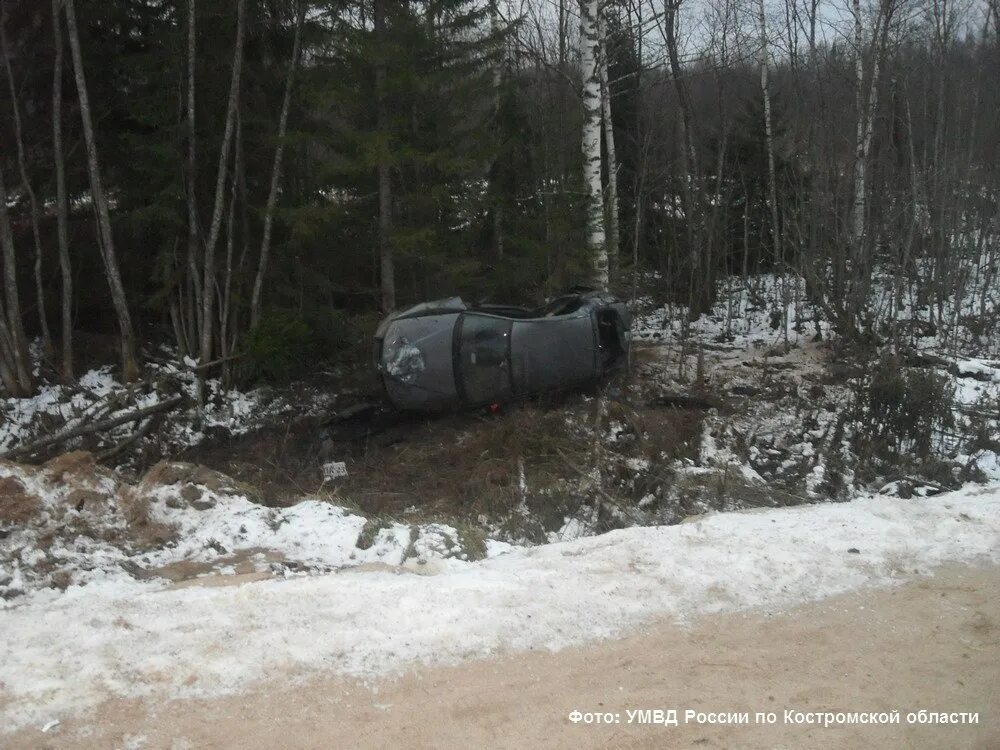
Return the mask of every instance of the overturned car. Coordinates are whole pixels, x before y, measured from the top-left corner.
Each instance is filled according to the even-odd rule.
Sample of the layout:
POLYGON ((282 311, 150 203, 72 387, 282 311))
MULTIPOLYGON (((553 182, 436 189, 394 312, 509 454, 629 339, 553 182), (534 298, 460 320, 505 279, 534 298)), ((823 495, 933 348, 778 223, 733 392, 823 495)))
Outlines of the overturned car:
POLYGON ((625 304, 611 296, 595 292, 581 292, 562 296, 537 309, 497 305, 470 306, 457 297, 419 304, 386 317, 375 334, 375 366, 388 400, 398 409, 432 411, 505 403, 519 397, 592 384, 627 361, 630 344, 631 317, 625 304))

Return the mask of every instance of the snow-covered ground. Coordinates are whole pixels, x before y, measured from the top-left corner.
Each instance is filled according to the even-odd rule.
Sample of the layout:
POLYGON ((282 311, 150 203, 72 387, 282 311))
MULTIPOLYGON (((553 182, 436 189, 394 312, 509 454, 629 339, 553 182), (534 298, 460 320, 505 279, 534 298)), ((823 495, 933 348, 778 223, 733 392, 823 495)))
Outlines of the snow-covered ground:
MULTIPOLYGON (((323 411, 335 394, 309 391, 297 392, 277 392, 267 388, 240 389, 224 387, 218 377, 206 380, 206 402, 203 409, 196 408, 196 363, 190 360, 179 362, 171 349, 163 348, 164 359, 150 359, 145 363, 144 380, 133 384, 120 383, 109 365, 88 371, 72 384, 42 383, 35 395, 29 398, 0 397, 0 455, 36 439, 78 426, 121 416, 142 408, 153 406, 175 395, 185 396, 186 403, 148 434, 143 436, 124 456, 125 461, 144 444, 157 447, 157 452, 169 454, 200 444, 211 432, 240 437, 280 418, 323 411)), ((101 447, 115 445, 136 432, 136 423, 126 423, 102 434, 101 447)), ((76 448, 78 441, 65 444, 64 449, 76 448)))
POLYGON ((14 599, 0 609, 0 721, 7 732, 28 725, 40 727, 115 696, 204 697, 237 692, 265 676, 306 674, 317 671, 369 678, 395 673, 417 663, 439 664, 516 650, 560 648, 620 633, 660 617, 686 619, 709 613, 757 607, 772 611, 865 586, 891 585, 914 575, 932 575, 935 567, 952 562, 1000 562, 1000 485, 972 485, 951 494, 910 500, 878 496, 842 503, 713 515, 675 526, 624 529, 600 536, 512 551, 475 563, 433 557, 413 568, 358 570, 224 586, 167 587, 164 583, 117 579, 71 587, 61 594, 45 590, 14 599))

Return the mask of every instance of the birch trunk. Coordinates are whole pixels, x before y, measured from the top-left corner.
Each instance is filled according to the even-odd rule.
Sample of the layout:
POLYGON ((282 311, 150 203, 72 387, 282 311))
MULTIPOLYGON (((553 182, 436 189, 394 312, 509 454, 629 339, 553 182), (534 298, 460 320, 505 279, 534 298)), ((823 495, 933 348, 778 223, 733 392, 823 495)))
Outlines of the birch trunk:
POLYGON ((251 329, 258 325, 260 314, 260 303, 263 283, 269 258, 274 214, 279 190, 288 117, 294 80, 299 61, 301 46, 301 34, 305 16, 306 5, 305 0, 299 0, 296 21, 292 55, 286 80, 279 122, 277 141, 272 168, 269 192, 265 212, 260 255, 251 298, 251 329))
POLYGON ((138 378, 139 371, 133 327, 115 250, 108 203, 104 192, 99 165, 99 160, 77 27, 74 0, 65 0, 64 7, 86 150, 88 171, 97 221, 99 243, 119 328, 121 343, 121 354, 124 380, 130 382, 138 378))
POLYGON ((851 237, 855 259, 860 258, 864 232, 866 204, 866 162, 864 150, 865 112, 863 88, 864 84, 863 35, 860 0, 853 0, 855 57, 855 95, 856 117, 855 159, 853 183, 852 226, 851 237))
MULTIPOLYGON (((888 42, 888 28, 893 9, 892 0, 884 0, 880 4, 871 43, 871 70, 866 96, 865 87, 863 27, 861 17, 860 0, 853 0, 854 26, 854 38, 856 50, 855 75, 856 126, 855 161, 853 193, 851 236, 856 262, 862 261, 867 227, 867 167, 870 155, 873 136, 874 121, 878 103, 878 85, 880 73, 880 61, 888 42)), ((939 99, 943 101, 943 92, 939 99)))
POLYGON ((593 281, 601 289, 607 289, 609 279, 608 256, 604 226, 603 194, 601 176, 601 92, 600 71, 601 43, 598 21, 600 9, 599 0, 580 0, 580 43, 583 84, 582 108, 583 112, 582 142, 584 188, 586 192, 586 235, 588 249, 593 259, 593 281))
POLYGON ((0 164, 0 248, 3 254, 4 290, 6 305, 6 320, 2 332, 4 353, 7 364, 5 370, 14 377, 6 385, 14 396, 22 397, 30 395, 34 389, 28 345, 22 322, 19 295, 16 276, 17 267, 15 250, 7 206, 8 199, 2 167, 0 164))
POLYGON ((772 112, 769 88, 769 47, 764 0, 758 0, 758 11, 761 39, 761 86, 763 102, 766 149, 768 165, 768 200, 770 211, 771 230, 774 262, 778 265, 781 283, 781 305, 783 334, 786 351, 789 344, 788 321, 788 298, 778 214, 772 112))
MULTIPOLYGON (((237 0, 237 26, 231 80, 223 138, 220 148, 212 218, 204 250, 204 265, 202 271, 203 288, 200 339, 200 364, 204 365, 211 361, 215 315, 214 310, 214 295, 216 286, 215 267, 215 249, 221 230, 225 198, 226 179, 239 99, 243 57, 245 14, 245 0, 237 0)), ((199 369, 197 394, 199 403, 204 403, 204 383, 207 369, 199 369)))
POLYGON ((392 219, 392 200, 388 137, 388 113, 386 97, 386 73, 384 57, 385 31, 385 15, 384 0, 374 0, 374 28, 378 48, 375 75, 377 130, 382 140, 377 168, 379 214, 378 219, 378 241, 382 311, 387 313, 394 309, 396 304, 395 271, 391 241, 392 219))
POLYGON ((60 16, 61 0, 52 0, 54 58, 52 102, 53 154, 55 171, 57 231, 62 288, 61 309, 61 372, 64 379, 70 382, 74 377, 72 321, 73 281, 69 250, 68 207, 62 132, 63 43, 60 16))
POLYGON ((0 2, 0 47, 9 91, 18 168, 22 186, 28 198, 29 203, 31 226, 35 252, 33 269, 36 291, 37 308, 44 350, 47 356, 53 352, 52 340, 46 316, 45 296, 42 278, 42 266, 43 262, 42 245, 39 226, 40 218, 37 198, 28 173, 24 144, 19 99, 10 62, 9 47, 6 32, 6 5, 0 2))
POLYGON ((599 19, 599 30, 601 42, 600 69, 602 114, 604 138, 608 177, 607 192, 607 248, 609 277, 613 277, 617 266, 619 247, 619 210, 617 176, 617 164, 611 104, 611 95, 609 86, 607 28, 606 13, 601 13, 599 19))
POLYGON ((763 99, 764 120, 766 149, 768 165, 768 199, 772 229, 772 238, 774 258, 775 262, 781 262, 781 247, 779 231, 776 183, 776 173, 771 101, 769 87, 769 45, 764 4, 763 0, 758 0, 758 19, 760 27, 761 41, 760 83, 763 99))

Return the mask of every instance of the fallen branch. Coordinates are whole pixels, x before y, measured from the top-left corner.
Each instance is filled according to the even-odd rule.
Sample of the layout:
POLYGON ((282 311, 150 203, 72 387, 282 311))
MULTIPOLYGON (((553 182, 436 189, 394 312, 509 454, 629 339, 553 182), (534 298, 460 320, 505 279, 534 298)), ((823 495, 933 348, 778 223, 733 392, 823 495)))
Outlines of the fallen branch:
POLYGON ((103 451, 97 455, 97 461, 102 463, 120 454, 127 448, 135 443, 148 433, 156 420, 150 417, 140 424, 137 430, 118 444, 103 451))
POLYGON ((950 374, 959 378, 970 378, 982 382, 992 382, 993 378, 992 373, 969 370, 962 370, 958 362, 933 354, 922 352, 908 352, 904 358, 904 362, 910 367, 942 367, 950 374))
POLYGON ((172 410, 184 401, 184 396, 176 395, 155 404, 97 422, 81 425, 9 450, 0 454, 0 458, 22 455, 29 455, 52 445, 61 444, 73 439, 87 435, 106 431, 127 423, 141 420, 150 415, 172 410))

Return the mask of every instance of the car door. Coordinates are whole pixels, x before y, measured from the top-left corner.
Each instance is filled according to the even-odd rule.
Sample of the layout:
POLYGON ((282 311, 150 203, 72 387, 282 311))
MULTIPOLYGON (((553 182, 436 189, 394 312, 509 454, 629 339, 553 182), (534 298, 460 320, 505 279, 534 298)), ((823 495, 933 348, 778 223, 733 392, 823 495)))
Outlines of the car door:
POLYGON ((456 331, 457 343, 456 381, 461 398, 468 405, 482 405, 510 400, 513 395, 510 368, 510 354, 511 320, 495 316, 473 313, 463 313, 456 331))

